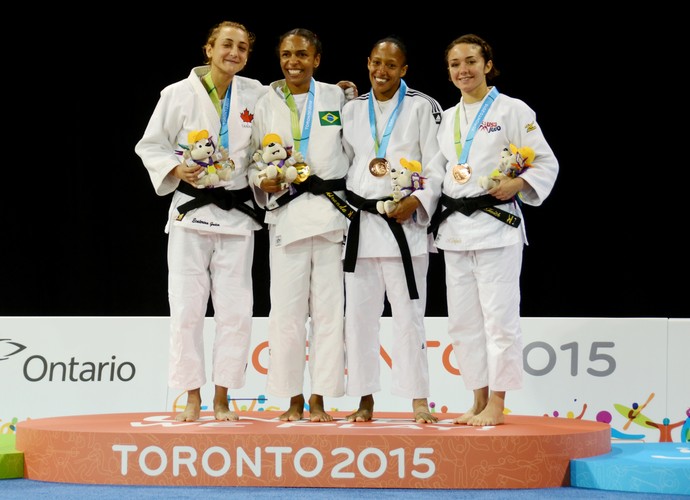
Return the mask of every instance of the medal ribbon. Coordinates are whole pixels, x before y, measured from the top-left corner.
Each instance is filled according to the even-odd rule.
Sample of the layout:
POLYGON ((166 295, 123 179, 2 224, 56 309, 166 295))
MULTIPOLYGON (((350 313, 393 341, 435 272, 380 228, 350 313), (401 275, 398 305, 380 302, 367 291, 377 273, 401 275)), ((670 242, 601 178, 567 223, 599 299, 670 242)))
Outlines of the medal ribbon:
POLYGON ((407 90, 407 86, 404 80, 401 79, 398 97, 398 101, 394 110, 387 122, 380 145, 377 136, 376 118, 375 114, 374 103, 375 96, 372 88, 369 94, 369 119, 372 136, 374 140, 376 157, 385 158, 386 151, 392 130, 399 113, 400 106, 405 96, 407 90))
POLYGON ((220 117, 220 125, 221 125, 219 141, 224 148, 229 149, 228 119, 229 115, 230 101, 231 95, 232 81, 228 88, 221 108, 220 100, 215 86, 212 80, 210 71, 202 77, 202 78, 210 98, 220 117))
POLYGON ((454 125, 454 136, 456 153, 459 159, 457 163, 462 164, 466 163, 474 136, 482 121, 495 99, 499 93, 496 87, 493 87, 485 99, 479 111, 475 117, 469 129, 464 148, 461 139, 459 112, 460 105, 456 106, 455 120, 454 125))
POLYGON ((230 104, 231 95, 232 87, 232 81, 227 89, 223 104, 221 116, 220 144, 226 149, 229 149, 229 142, 228 123, 230 104))
POLYGON ((313 114, 315 89, 315 81, 313 77, 311 79, 306 108, 303 128, 301 132, 299 126, 299 113, 294 98, 286 83, 282 89, 285 96, 285 99, 291 113, 291 125, 293 140, 295 144, 295 150, 301 152, 306 162, 308 146, 313 114))

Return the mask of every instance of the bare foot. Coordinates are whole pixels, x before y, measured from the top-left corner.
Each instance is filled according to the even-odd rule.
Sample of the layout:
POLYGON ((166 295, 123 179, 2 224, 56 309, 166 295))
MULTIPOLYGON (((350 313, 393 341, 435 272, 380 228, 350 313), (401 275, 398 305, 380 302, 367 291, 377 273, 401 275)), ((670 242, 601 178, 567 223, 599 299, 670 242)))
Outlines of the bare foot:
POLYGON ((191 404, 187 404, 185 410, 177 415, 176 414, 175 420, 181 422, 185 421, 190 422, 198 420, 200 416, 200 407, 196 405, 191 404))
POLYGON ((214 412, 216 420, 225 421, 235 421, 239 420, 239 416, 235 412, 230 410, 226 399, 223 401, 214 401, 214 412))
POLYGON ((480 408, 475 402, 474 406, 458 417, 452 422, 455 424, 459 424, 463 425, 466 424, 476 416, 480 414, 484 408, 482 407, 480 408))
POLYGON ((304 397, 300 393, 300 395, 291 397, 290 406, 287 411, 280 415, 279 420, 284 421, 297 421, 303 419, 304 405, 304 397))
POLYGON ((362 397, 361 397, 359 406, 358 410, 345 417, 348 422, 366 422, 371 420, 373 416, 374 402, 373 395, 367 395, 362 397))
POLYGON ((438 421, 438 419, 436 416, 432 415, 429 409, 427 400, 425 397, 420 399, 413 399, 413 406, 414 418, 416 423, 434 423, 438 421))
POLYGON ((216 420, 225 421, 235 421, 239 420, 239 416, 233 411, 229 410, 229 404, 227 395, 228 389, 222 386, 216 385, 215 387, 214 402, 214 413, 216 420))
POLYGON ((175 420, 182 422, 186 421, 189 422, 198 420, 200 416, 201 406, 201 402, 200 389, 189 390, 187 394, 187 402, 184 411, 175 416, 175 420))
POLYGON ((470 412, 467 412, 455 418, 452 423, 454 424, 463 425, 467 424, 467 422, 473 415, 469 415, 470 412))
POLYGON ((229 408, 224 409, 214 408, 214 411, 216 420, 225 421, 239 421, 239 416, 233 411, 229 410, 229 408))
POLYGON ((496 400, 492 397, 489 402, 489 403, 482 411, 471 418, 467 422, 468 425, 477 426, 486 426, 503 424, 505 420, 503 411, 504 409, 503 404, 503 400, 496 400))
POLYGON ((482 412, 487 405, 489 398, 489 391, 487 386, 473 391, 474 397, 474 402, 472 408, 452 421, 455 424, 467 424, 474 417, 482 412))
POLYGON ((325 411, 323 400, 323 396, 314 394, 310 396, 309 402, 310 410, 309 412, 310 414, 309 420, 313 422, 326 422, 333 421, 333 417, 325 411))

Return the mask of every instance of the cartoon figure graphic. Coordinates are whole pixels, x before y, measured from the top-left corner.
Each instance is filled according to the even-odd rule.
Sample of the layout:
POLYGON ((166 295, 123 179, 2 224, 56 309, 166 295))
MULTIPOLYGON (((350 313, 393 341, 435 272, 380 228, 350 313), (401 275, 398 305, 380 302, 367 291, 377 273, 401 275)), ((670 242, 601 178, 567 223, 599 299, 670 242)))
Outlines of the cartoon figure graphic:
POLYGON ((633 421, 638 425, 645 427, 651 427, 644 423, 649 419, 641 413, 642 411, 654 397, 655 393, 652 392, 647 399, 642 405, 638 405, 636 402, 632 404, 632 408, 629 408, 623 405, 618 404, 614 404, 614 406, 619 413, 629 420, 623 425, 623 430, 627 430, 633 421))
MULTIPOLYGON (((660 433, 659 442, 673 442, 671 431, 675 428, 685 424, 688 420, 681 420, 670 425, 670 419, 667 417, 663 419, 662 423, 659 423, 647 420, 645 423, 649 426, 654 427, 658 429, 660 433)), ((682 441, 682 435, 681 437, 681 443, 682 441)))

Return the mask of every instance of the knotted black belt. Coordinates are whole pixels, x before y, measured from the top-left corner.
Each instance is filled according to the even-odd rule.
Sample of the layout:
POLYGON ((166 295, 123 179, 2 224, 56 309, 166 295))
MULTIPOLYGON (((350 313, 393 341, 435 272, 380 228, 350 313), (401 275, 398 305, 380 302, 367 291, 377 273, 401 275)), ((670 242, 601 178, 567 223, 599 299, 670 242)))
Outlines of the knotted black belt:
POLYGON ((292 192, 287 193, 277 199, 275 202, 277 206, 266 209, 272 211, 284 205, 306 192, 318 195, 323 194, 330 200, 340 213, 349 219, 352 218, 354 211, 344 200, 334 193, 334 191, 346 190, 346 178, 332 179, 325 180, 315 175, 310 175, 306 180, 298 184, 291 184, 292 192))
POLYGON ((505 223, 516 228, 520 225, 521 219, 517 216, 501 209, 497 208, 497 205, 512 203, 512 200, 502 201, 489 194, 476 197, 464 198, 452 198, 443 193, 426 233, 435 233, 442 222, 450 215, 456 211, 468 216, 477 210, 481 210, 495 217, 505 223))
POLYGON ((414 300, 419 298, 414 275, 411 255, 402 225, 394 219, 379 213, 376 208, 377 202, 383 200, 390 199, 390 196, 379 199, 367 199, 363 198, 351 191, 347 190, 346 195, 347 201, 351 203, 357 210, 351 220, 346 242, 346 249, 344 263, 344 272, 354 272, 356 265, 356 261, 358 252, 360 225, 360 214, 362 210, 383 217, 391 230, 400 248, 404 270, 410 298, 414 300))
POLYGON ((177 207, 178 212, 183 215, 189 211, 210 204, 214 204, 224 210, 237 209, 256 220, 260 224, 264 227, 263 214, 263 210, 256 204, 250 187, 234 190, 228 190, 222 187, 214 188, 207 188, 199 189, 185 182, 180 182, 176 190, 193 197, 193 199, 177 207), (252 199, 253 207, 248 206, 245 202, 252 199))

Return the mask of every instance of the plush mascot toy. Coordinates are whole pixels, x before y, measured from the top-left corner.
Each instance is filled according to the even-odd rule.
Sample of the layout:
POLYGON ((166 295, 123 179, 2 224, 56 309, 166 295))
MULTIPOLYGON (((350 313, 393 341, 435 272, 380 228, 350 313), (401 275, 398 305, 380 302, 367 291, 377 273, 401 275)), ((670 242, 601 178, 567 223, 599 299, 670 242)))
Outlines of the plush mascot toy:
POLYGON ((392 167, 390 172, 392 189, 393 187, 392 199, 378 201, 376 206, 377 210, 380 214, 389 214, 396 208, 398 203, 404 198, 408 196, 418 189, 423 189, 425 178, 421 176, 422 167, 420 162, 415 160, 409 161, 402 157, 400 161, 402 168, 398 168, 392 167))
POLYGON ((228 151, 222 146, 216 147, 207 130, 204 129, 191 131, 188 135, 188 145, 179 144, 183 151, 176 151, 176 154, 184 156, 185 162, 188 166, 193 166, 197 165, 203 167, 195 186, 200 189, 217 186, 223 181, 230 180, 234 167, 234 163, 229 157, 228 151))
POLYGON ((309 174, 309 167, 304 163, 304 159, 302 155, 299 151, 292 151, 292 147, 284 147, 280 135, 274 133, 270 133, 265 135, 262 141, 262 149, 254 152, 253 159, 260 173, 255 180, 255 185, 260 186, 262 179, 279 179, 281 183, 281 189, 287 189, 293 183, 299 183, 305 181, 309 174))
POLYGON ((526 169, 531 167, 535 157, 535 153, 533 149, 527 146, 519 148, 512 144, 508 148, 504 148, 501 153, 499 164, 499 168, 495 169, 489 176, 483 176, 479 177, 478 182, 480 186, 487 190, 491 189, 499 184, 499 179, 502 176, 514 178, 522 174, 526 169))

